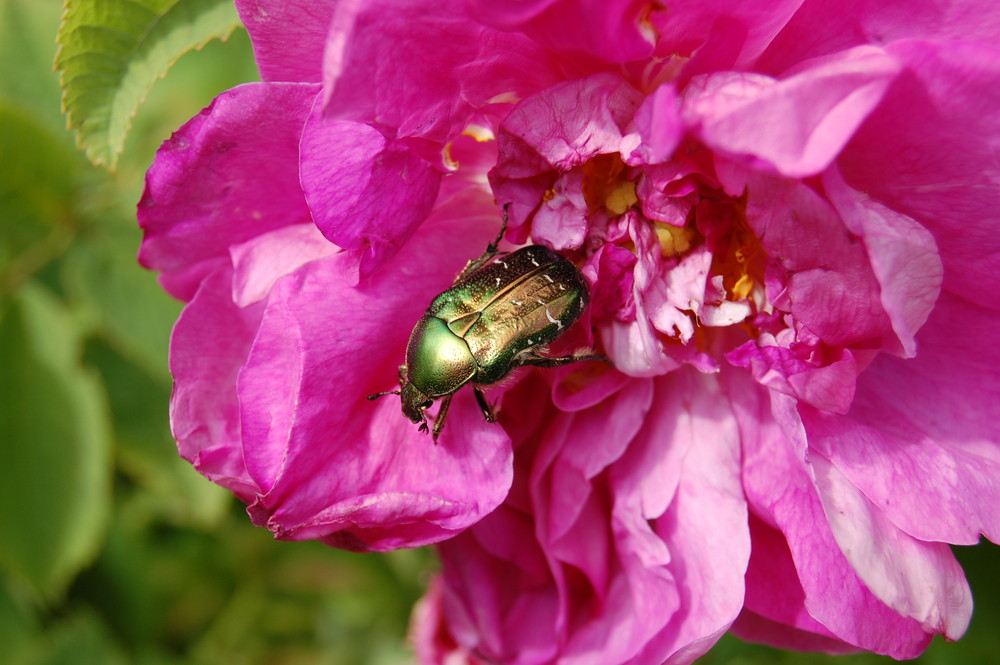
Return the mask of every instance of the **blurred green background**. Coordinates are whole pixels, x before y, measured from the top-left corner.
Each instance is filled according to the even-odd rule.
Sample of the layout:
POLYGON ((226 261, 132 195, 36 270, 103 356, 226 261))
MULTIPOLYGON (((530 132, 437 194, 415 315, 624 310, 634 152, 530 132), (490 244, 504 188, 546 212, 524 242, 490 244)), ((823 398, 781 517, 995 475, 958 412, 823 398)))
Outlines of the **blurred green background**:
MULTIPOLYGON (((165 418, 170 389, 166 358, 170 328, 180 309, 134 261, 140 240, 134 213, 144 173, 161 141, 223 90, 257 77, 245 31, 185 56, 153 90, 136 119, 115 172, 91 166, 76 146, 60 110, 59 78, 52 70, 62 3, 57 0, 0 0, 0 433, 0 503, 5 509, 0 541, 0 664, 160 664, 377 665, 413 662, 404 640, 408 614, 435 566, 432 552, 414 551, 380 555, 353 555, 313 543, 278 543, 265 530, 252 527, 241 505, 178 459, 165 418)), ((968 635, 958 644, 935 641, 919 663, 1000 663, 1000 593, 997 546, 959 549, 978 603, 968 635)), ((776 651, 725 638, 702 664, 824 663, 885 664, 889 659, 867 655, 836 658, 776 651)))

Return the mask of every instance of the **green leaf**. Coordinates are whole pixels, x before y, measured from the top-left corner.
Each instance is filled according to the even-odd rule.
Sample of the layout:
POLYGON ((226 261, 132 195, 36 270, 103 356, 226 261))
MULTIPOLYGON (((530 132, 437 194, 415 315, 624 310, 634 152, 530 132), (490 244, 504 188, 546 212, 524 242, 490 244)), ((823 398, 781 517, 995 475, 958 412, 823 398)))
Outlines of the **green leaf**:
MULTIPOLYGON (((56 47, 52 35, 53 27, 58 25, 62 8, 62 0, 1 0, 0 5, 0 96, 16 100, 38 122, 59 133, 67 148, 72 149, 71 137, 65 130, 65 121, 59 112, 60 91, 57 78, 51 74, 56 47)), ((7 155, 16 153, 0 153, 7 155)))
POLYGON ((214 38, 226 39, 239 23, 232 0, 68 0, 57 40, 60 46, 55 59, 63 90, 63 110, 67 114, 69 127, 77 131, 77 144, 93 163, 113 168, 124 146, 126 136, 136 111, 158 77, 162 77, 180 56, 193 49, 199 49, 214 38))
POLYGON ((82 567, 92 560, 103 541, 110 508, 110 444, 107 411, 100 382, 81 367, 79 343, 71 319, 50 294, 30 283, 11 299, 0 304, 0 347, 5 351, 0 370, 0 505, 5 505, 4 538, 0 539, 0 566, 48 596, 57 595, 82 567))
POLYGON ((167 354, 171 329, 181 310, 181 305, 165 293, 157 284, 155 275, 140 266, 134 256, 140 241, 140 232, 135 226, 126 228, 108 224, 79 239, 69 252, 63 265, 62 285, 73 304, 85 308, 87 318, 94 321, 100 334, 118 351, 165 384, 170 383, 167 371, 167 354))
POLYGON ((87 610, 80 610, 50 628, 41 649, 41 654, 34 659, 32 665, 79 665, 83 664, 106 665, 124 665, 128 662, 121 648, 115 641, 108 628, 94 612, 87 610))
MULTIPOLYGON (((233 499, 231 494, 198 474, 190 464, 179 456, 168 425, 169 380, 158 381, 103 343, 96 341, 88 345, 86 356, 87 363, 99 369, 104 379, 116 429, 117 448, 116 455, 120 474, 132 481, 137 491, 135 504, 130 508, 132 520, 155 521, 212 529, 225 517, 233 499)), ((167 379, 165 361, 160 372, 167 379)))
POLYGON ((0 292, 8 292, 67 247, 74 233, 74 166, 84 162, 74 151, 47 127, 36 120, 30 110, 0 97, 0 154, 14 158, 0 160, 0 217, 4 230, 0 237, 0 292))
POLYGON ((0 634, 3 638, 0 642, 0 663, 19 663, 25 660, 33 641, 37 640, 40 630, 39 621, 33 607, 18 593, 16 587, 0 577, 0 634))

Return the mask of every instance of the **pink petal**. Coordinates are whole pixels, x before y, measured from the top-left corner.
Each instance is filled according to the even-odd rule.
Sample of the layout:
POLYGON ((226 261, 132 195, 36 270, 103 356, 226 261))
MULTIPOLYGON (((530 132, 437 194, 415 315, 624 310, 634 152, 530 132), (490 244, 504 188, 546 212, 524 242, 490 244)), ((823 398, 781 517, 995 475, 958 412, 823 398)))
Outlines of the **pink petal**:
POLYGON ((240 421, 236 379, 241 364, 252 343, 263 308, 259 306, 244 308, 235 307, 230 296, 231 272, 224 267, 204 279, 201 287, 182 313, 173 331, 170 350, 170 370, 175 380, 170 406, 171 428, 182 457, 209 479, 231 490, 243 501, 251 501, 258 488, 247 471, 240 446, 240 421))
POLYGON ((505 153, 502 140, 500 161, 490 177, 495 183, 505 177, 524 177, 525 173, 516 171, 539 163, 537 157, 541 157, 551 168, 567 171, 598 154, 617 153, 627 157, 638 143, 638 137, 628 134, 633 118, 643 99, 642 95, 619 77, 611 74, 597 74, 582 80, 560 83, 518 104, 507 116, 500 131, 521 143, 510 146, 518 152, 505 153))
MULTIPOLYGON (((839 639, 864 649, 898 658, 913 658, 925 648, 930 638, 916 621, 902 617, 875 597, 857 576, 835 541, 814 486, 798 453, 793 455, 792 443, 800 450, 803 443, 790 441, 767 413, 767 396, 734 387, 739 384, 731 377, 731 399, 736 400, 744 448, 743 481, 752 512, 781 531, 787 543, 804 598, 801 606, 808 614, 794 611, 798 599, 787 594, 780 605, 776 605, 775 588, 749 584, 754 578, 748 575, 747 608, 767 616, 761 609, 772 605, 783 613, 771 618, 793 620, 796 627, 809 629, 817 621, 839 639)), ((780 407, 795 403, 772 392, 771 401, 780 407)), ((785 431, 794 431, 794 421, 784 424, 785 431)), ((757 578, 763 581, 772 577, 769 573, 757 578)))
POLYGON ((616 487, 616 512, 624 522, 657 517, 656 532, 667 546, 670 561, 665 567, 677 582, 678 603, 672 616, 634 662, 656 662, 687 663, 706 652, 727 629, 742 608, 744 577, 750 550, 745 501, 738 480, 738 432, 733 417, 714 377, 708 377, 688 368, 657 380, 657 398, 647 422, 647 431, 637 439, 615 471, 626 470, 616 487), (663 442, 671 441, 664 451, 663 442))
POLYGON ((608 0, 596 2, 592 0, 520 0, 516 2, 495 3, 482 0, 472 0, 470 4, 477 19, 504 30, 523 32, 550 50, 564 51, 579 59, 581 51, 610 63, 622 63, 649 57, 652 53, 656 37, 654 25, 662 20, 659 15, 668 13, 666 9, 626 0, 608 0))
POLYGON ((275 282, 281 277, 294 272, 305 264, 342 251, 324 239, 312 223, 285 227, 261 235, 245 243, 233 246, 230 251, 234 274, 233 278, 232 299, 239 306, 243 308, 266 299, 275 282))
POLYGON ((816 349, 807 347, 802 349, 773 346, 759 346, 750 340, 725 356, 735 366, 749 368, 755 380, 769 389, 780 392, 822 410, 838 413, 847 413, 853 401, 858 368, 853 355, 847 350, 838 350, 835 358, 825 359, 823 364, 809 359, 816 349))
POLYGON ((675 87, 668 85, 661 85, 641 103, 634 116, 635 128, 642 137, 642 141, 632 153, 626 156, 626 162, 632 165, 639 164, 656 164, 668 161, 682 138, 683 126, 679 112, 680 102, 675 87))
POLYGON ((391 129, 392 136, 425 138, 442 143, 456 138, 465 128, 475 112, 486 109, 491 105, 521 99, 556 80, 547 56, 532 41, 517 33, 504 33, 486 27, 466 16, 460 7, 426 0, 384 1, 339 3, 330 29, 324 60, 324 109, 330 117, 372 122, 391 129))
POLYGON ((753 176, 748 183, 747 220, 776 266, 787 272, 787 293, 769 294, 775 306, 791 312, 797 321, 828 344, 836 346, 859 345, 881 347, 888 336, 894 348, 898 345, 888 317, 882 307, 879 286, 864 248, 850 234, 832 206, 809 187, 799 182, 753 176))
MULTIPOLYGON (((749 552, 745 510, 738 479, 736 428, 713 380, 688 369, 654 381, 632 381, 607 401, 579 414, 538 414, 511 427, 523 469, 507 503, 474 528, 441 546, 447 586, 444 603, 447 626, 460 649, 502 662, 535 663, 601 663, 690 662, 710 647, 741 609, 743 572, 749 552)), ((505 412, 522 414, 542 384, 525 380, 506 395, 505 412)))
POLYGON ((330 22, 337 3, 331 0, 236 0, 236 5, 240 18, 250 35, 254 48, 255 59, 264 81, 293 81, 319 83, 322 77, 322 55, 330 22))
POLYGON ((657 26, 660 37, 657 55, 679 54, 684 57, 692 56, 693 71, 700 72, 724 69, 744 69, 754 61, 799 8, 802 0, 715 0, 708 2, 693 0, 675 0, 669 4, 664 20, 657 26))
POLYGON ((929 232, 913 220, 873 201, 844 184, 834 168, 825 173, 823 178, 825 190, 838 210, 848 229, 863 240, 875 276, 879 283, 880 299, 900 343, 904 356, 910 357, 916 354, 915 334, 927 319, 939 295, 943 270, 935 241, 929 232))
POLYGON ((814 175, 824 170, 836 157, 858 127, 877 105, 900 68, 893 57, 874 47, 859 47, 850 51, 800 65, 792 75, 778 81, 759 75, 725 72, 694 79, 685 91, 682 115, 700 138, 713 149, 736 158, 752 157, 761 160, 783 175, 796 178, 814 175))
POLYGON ((371 126, 349 121, 331 121, 323 118, 317 106, 305 127, 301 143, 301 183, 314 220, 324 235, 339 246, 355 253, 360 260, 360 278, 365 278, 389 262, 427 216, 435 202, 441 177, 440 169, 417 154, 404 142, 388 139, 371 126))
POLYGON ((139 260, 145 267, 162 271, 161 282, 170 293, 184 300, 192 298, 202 278, 228 260, 229 247, 281 227, 309 221, 309 213, 298 185, 298 143, 301 130, 319 87, 302 84, 247 84, 221 94, 201 113, 186 124, 164 143, 147 175, 144 193, 138 207, 139 222, 145 233, 139 260))
POLYGON ((895 41, 910 39, 977 41, 987 44, 996 44, 1000 39, 1000 9, 997 5, 976 0, 951 0, 942 3, 937 0, 845 0, 841 2, 803 2, 782 32, 777 35, 758 63, 762 71, 779 73, 803 60, 844 50, 861 44, 888 44, 895 41))
POLYGON ((436 542, 481 519, 503 499, 509 486, 511 452, 503 428, 485 422, 469 390, 458 393, 449 412, 449 423, 436 446, 399 413, 399 402, 388 397, 373 405, 364 396, 392 386, 411 325, 432 297, 448 284, 467 257, 478 253, 486 242, 483 231, 470 233, 467 219, 452 216, 429 224, 426 232, 408 244, 391 270, 383 270, 361 286, 351 286, 352 264, 344 252, 315 261, 278 280, 272 290, 253 347, 239 376, 243 453, 247 468, 261 490, 250 512, 256 523, 269 526, 280 539, 320 538, 343 547, 378 550, 436 542))
POLYGON ((517 229, 536 208, 543 219, 547 216, 557 218, 542 228, 554 229, 545 234, 560 247, 572 246, 559 237, 560 229, 575 229, 574 241, 582 241, 584 205, 579 187, 566 186, 576 198, 567 203, 565 197, 545 196, 559 176, 599 154, 619 154, 625 159, 639 146, 639 137, 631 120, 642 101, 641 94, 614 74, 595 74, 585 79, 557 84, 517 105, 506 117, 498 135, 499 158, 496 166, 490 173, 490 181, 498 200, 512 203, 510 214, 513 228, 517 229))
POLYGON ((983 532, 993 541, 1000 539, 1000 489, 995 481, 1000 473, 1000 449, 996 442, 996 423, 1000 421, 1000 378, 995 369, 1000 366, 1000 326, 993 312, 949 295, 943 295, 930 319, 917 336, 919 355, 907 361, 882 355, 861 375, 853 408, 846 417, 803 412, 803 419, 811 445, 823 454, 898 528, 919 540, 973 545, 983 532))
POLYGON ((915 539, 891 524, 881 511, 821 455, 811 455, 811 461, 821 501, 837 543, 859 576, 877 597, 900 614, 918 620, 925 632, 940 633, 950 640, 959 639, 967 628, 972 612, 972 595, 962 570, 947 543, 930 543, 915 539))
MULTIPOLYGON (((1000 59, 993 40, 988 46, 966 43, 905 42, 893 45, 887 50, 906 67, 906 74, 891 88, 884 102, 862 127, 839 162, 845 181, 872 199, 916 220, 933 234, 944 266, 943 287, 992 309, 999 307, 992 284, 1000 269, 1000 235, 996 231, 1000 168, 996 159, 1000 129, 1000 59)), ((979 9, 966 20, 978 20, 979 9)))

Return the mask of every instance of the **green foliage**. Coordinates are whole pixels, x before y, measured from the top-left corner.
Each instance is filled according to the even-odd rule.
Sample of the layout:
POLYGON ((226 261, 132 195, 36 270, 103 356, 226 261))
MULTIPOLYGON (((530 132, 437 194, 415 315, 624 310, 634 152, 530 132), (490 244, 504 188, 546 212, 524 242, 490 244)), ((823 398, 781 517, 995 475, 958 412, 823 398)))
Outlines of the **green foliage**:
POLYGON ((0 447, 0 505, 19 507, 6 513, 5 527, 20 537, 0 540, 0 564, 41 592, 58 592, 97 553, 108 517, 110 496, 109 431, 103 395, 96 376, 79 365, 80 340, 66 310, 40 287, 28 284, 0 307, 0 345, 7 360, 0 366, 0 382, 6 395, 0 414, 0 439, 8 444, 0 447))
POLYGON ((181 55, 193 49, 199 49, 215 38, 226 39, 239 23, 231 0, 68 0, 57 40, 60 46, 55 62, 60 73, 63 91, 63 109, 67 115, 69 126, 77 132, 77 142, 92 162, 113 168, 122 150, 134 114, 157 78, 163 76, 181 55))

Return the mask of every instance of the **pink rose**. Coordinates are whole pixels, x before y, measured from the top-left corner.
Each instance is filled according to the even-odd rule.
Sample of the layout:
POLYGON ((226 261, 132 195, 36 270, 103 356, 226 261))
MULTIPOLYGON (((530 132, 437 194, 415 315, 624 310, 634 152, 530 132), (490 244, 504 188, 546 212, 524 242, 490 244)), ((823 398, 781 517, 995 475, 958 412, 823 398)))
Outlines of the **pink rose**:
POLYGON ((982 2, 580 2, 400 2, 237 0, 265 82, 229 90, 166 142, 150 170, 138 214, 146 236, 139 259, 187 304, 171 340, 172 423, 183 457, 248 503, 251 518, 284 539, 314 539, 357 550, 384 550, 438 542, 444 570, 414 616, 416 648, 424 663, 690 663, 726 632, 785 647, 834 653, 862 649, 905 659, 919 655, 935 633, 956 640, 968 625, 972 595, 948 545, 1000 538, 1000 322, 991 285, 1000 265, 997 202, 1000 198, 1000 11, 982 2), (401 415, 394 397, 370 403, 366 395, 392 389, 410 330, 430 301, 497 232, 503 204, 509 204, 511 244, 543 243, 576 261, 591 287, 590 309, 550 352, 593 345, 611 361, 517 371, 486 394, 498 407, 498 424, 485 423, 469 389, 457 392, 438 446, 401 415))

